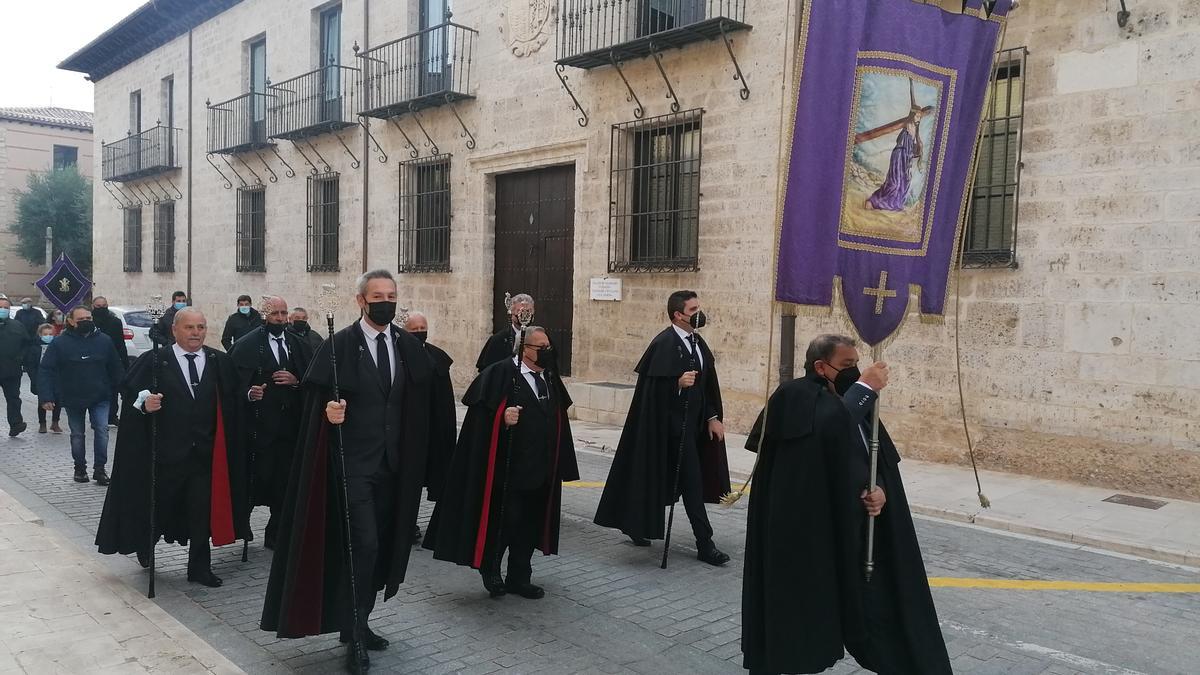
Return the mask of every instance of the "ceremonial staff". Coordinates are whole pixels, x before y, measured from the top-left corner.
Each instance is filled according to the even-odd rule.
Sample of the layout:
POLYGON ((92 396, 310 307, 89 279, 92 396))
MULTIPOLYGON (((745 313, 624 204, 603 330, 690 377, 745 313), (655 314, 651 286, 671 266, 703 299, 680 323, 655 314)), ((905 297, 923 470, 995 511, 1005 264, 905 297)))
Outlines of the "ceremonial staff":
MULTIPOLYGON (((511 425, 507 430, 507 449, 505 455, 505 463, 496 540, 497 558, 496 563, 499 568, 503 555, 504 548, 502 542, 505 507, 507 500, 510 467, 513 444, 514 429, 511 425)), ((510 396, 518 394, 519 382, 521 375, 520 365, 522 358, 527 329, 533 318, 534 309, 527 304, 522 304, 517 313, 517 317, 520 328, 518 335, 514 342, 513 355, 517 362, 517 367, 513 376, 510 396)), ((512 296, 506 292, 504 302, 506 309, 511 317, 513 303, 512 296)))
MULTIPOLYGON (((360 636, 360 623, 357 586, 351 532, 348 486, 345 466, 343 436, 341 425, 334 425, 337 442, 336 456, 342 504, 345 551, 351 597, 353 627, 351 633, 351 643, 355 652, 355 663, 360 664, 367 659, 360 636)), ((337 306, 336 285, 330 283, 322 285, 319 305, 325 312, 328 335, 329 354, 334 402, 340 402, 336 353, 334 313, 337 306)))
MULTIPOLYGON (((258 384, 264 387, 264 398, 257 401, 252 401, 254 413, 254 425, 251 434, 251 441, 247 465, 248 467, 247 513, 252 512, 254 505, 255 493, 257 486, 256 466, 257 458, 257 441, 260 418, 260 410, 262 402, 265 398, 265 389, 268 383, 264 377, 262 364, 264 356, 263 346, 266 340, 261 340, 258 346, 258 356, 255 380, 258 384)), ((264 317, 263 330, 266 330, 265 318, 269 312, 269 302, 272 296, 262 295, 260 302, 260 314, 264 317)), ((242 562, 248 562, 248 552, 249 538, 243 540, 242 562)))
MULTIPOLYGON (((679 494, 679 485, 683 454, 685 450, 689 415, 689 403, 692 393, 688 390, 683 390, 683 419, 672 491, 672 501, 670 505, 664 543, 663 557, 659 569, 665 569, 667 565, 675 507, 679 494)), ((698 313, 691 318, 693 330, 691 334, 691 348, 689 362, 690 371, 696 371, 696 352, 698 345, 696 338, 697 322, 698 313)), ((693 387, 699 384, 695 383, 693 387)))
MULTIPOLYGON (((880 402, 881 392, 877 392, 877 397, 873 405, 871 421, 871 437, 869 443, 870 470, 869 477, 868 494, 874 491, 877 485, 880 424, 880 402)), ((874 571, 875 515, 868 515, 866 550, 863 569, 865 581, 870 582, 874 571)), ((876 344, 872 349, 873 363, 880 363, 882 348, 876 344)))
MULTIPOLYGON (((150 537, 149 560, 149 577, 147 598, 155 598, 156 560, 155 550, 158 538, 156 518, 156 484, 157 462, 157 415, 150 414, 150 490, 149 533, 150 537)), ((147 306, 152 325, 156 325, 165 313, 162 295, 153 295, 147 306)), ((151 392, 157 394, 159 366, 160 344, 158 340, 153 340, 153 352, 151 368, 151 392)))

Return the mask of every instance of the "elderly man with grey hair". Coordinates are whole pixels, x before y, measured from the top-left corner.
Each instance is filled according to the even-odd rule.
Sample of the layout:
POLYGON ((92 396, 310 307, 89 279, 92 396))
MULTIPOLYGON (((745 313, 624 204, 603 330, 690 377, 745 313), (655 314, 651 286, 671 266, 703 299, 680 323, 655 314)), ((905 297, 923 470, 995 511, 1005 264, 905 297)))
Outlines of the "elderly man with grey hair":
POLYGON ((879 486, 869 493, 868 419, 880 392, 888 383, 888 366, 880 361, 859 372, 857 342, 843 335, 820 335, 807 347, 804 377, 779 386, 756 424, 745 447, 760 452, 749 505, 742 605, 744 666, 753 673, 821 672, 850 652, 862 668, 877 672, 949 674, 951 670, 898 468, 899 456, 885 428, 880 427, 879 486), (876 517, 875 570, 869 581, 863 581, 864 541, 868 516, 876 517))
POLYGON ((367 623, 379 590, 384 590, 384 601, 395 595, 407 569, 428 454, 432 363, 418 340, 395 325, 398 291, 394 277, 386 270, 373 270, 359 277, 355 299, 362 316, 325 341, 315 355, 302 383, 304 400, 299 412, 300 434, 281 517, 260 627, 287 639, 338 631, 347 645, 346 666, 352 672, 365 672, 371 663, 366 650, 385 650, 389 641, 373 632, 367 623))
MULTIPOLYGON (((403 328, 422 343, 433 364, 434 376, 431 392, 430 447, 425 480, 428 501, 438 501, 446 477, 449 464, 455 448, 457 433, 456 404, 450 370, 454 361, 446 352, 428 341, 429 321, 422 312, 411 311, 403 328)), ((414 536, 420 538, 419 529, 414 529, 414 536)))
POLYGON ((476 367, 480 372, 488 366, 503 360, 511 359, 514 355, 514 344, 520 329, 518 317, 521 311, 525 309, 534 310, 535 302, 531 295, 522 293, 512 296, 509 310, 510 324, 502 328, 488 339, 483 347, 477 360, 476 367))

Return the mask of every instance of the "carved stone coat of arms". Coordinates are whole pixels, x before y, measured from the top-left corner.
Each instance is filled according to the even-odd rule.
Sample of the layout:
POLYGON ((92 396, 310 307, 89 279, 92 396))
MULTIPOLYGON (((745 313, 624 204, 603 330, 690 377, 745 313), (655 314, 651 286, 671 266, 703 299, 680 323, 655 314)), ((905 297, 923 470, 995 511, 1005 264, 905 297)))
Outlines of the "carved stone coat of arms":
POLYGON ((557 6, 554 0, 507 0, 502 11, 501 31, 511 52, 519 57, 527 56, 539 50, 548 40, 552 33, 557 6))

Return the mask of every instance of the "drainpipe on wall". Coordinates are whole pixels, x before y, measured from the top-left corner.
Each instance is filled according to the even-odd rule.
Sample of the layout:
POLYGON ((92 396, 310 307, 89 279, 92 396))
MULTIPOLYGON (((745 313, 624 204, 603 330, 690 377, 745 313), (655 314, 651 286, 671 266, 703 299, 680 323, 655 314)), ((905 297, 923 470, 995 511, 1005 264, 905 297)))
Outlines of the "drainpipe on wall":
POLYGON ((781 333, 779 363, 779 383, 781 384, 794 379, 795 371, 794 359, 795 349, 796 312, 793 305, 785 304, 782 308, 780 329, 781 333))
POLYGON ((187 136, 188 140, 187 165, 187 255, 185 288, 188 298, 192 299, 192 272, 193 268, 192 245, 193 218, 192 214, 193 196, 193 159, 194 151, 193 120, 194 116, 193 101, 193 29, 188 29, 188 64, 187 68, 188 90, 187 136))
MULTIPOLYGON (((369 245, 368 233, 369 225, 369 186, 371 161, 367 128, 364 127, 362 146, 363 191, 362 196, 362 253, 361 272, 365 273, 368 269, 369 245)), ((369 30, 370 0, 363 0, 363 51, 369 48, 369 30)), ((369 120, 364 118, 360 121, 365 125, 369 126, 369 120)))

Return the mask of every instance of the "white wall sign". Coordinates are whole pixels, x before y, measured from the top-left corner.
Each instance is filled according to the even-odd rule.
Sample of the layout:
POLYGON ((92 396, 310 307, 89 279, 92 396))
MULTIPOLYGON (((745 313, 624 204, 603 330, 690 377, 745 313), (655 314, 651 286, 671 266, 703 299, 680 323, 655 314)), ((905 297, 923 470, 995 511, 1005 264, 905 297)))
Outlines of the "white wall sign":
POLYGON ((592 278, 590 281, 590 299, 594 301, 622 301, 622 280, 619 278, 592 278))

